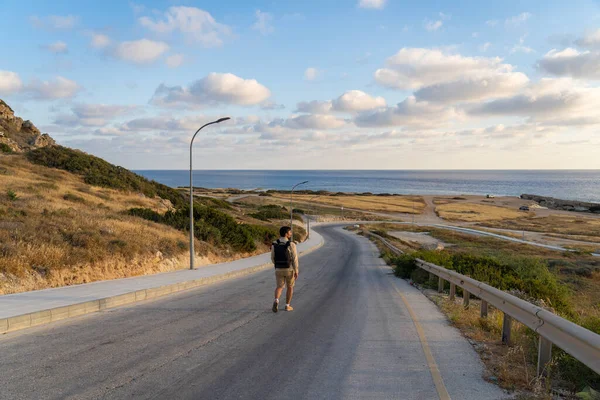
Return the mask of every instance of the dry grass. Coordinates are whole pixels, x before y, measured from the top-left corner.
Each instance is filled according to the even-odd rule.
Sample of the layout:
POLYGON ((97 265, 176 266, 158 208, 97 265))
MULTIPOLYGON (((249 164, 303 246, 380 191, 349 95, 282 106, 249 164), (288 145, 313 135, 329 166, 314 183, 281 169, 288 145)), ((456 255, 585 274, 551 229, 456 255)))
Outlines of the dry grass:
POLYGON ((446 296, 434 294, 430 296, 448 317, 452 324, 458 328, 465 336, 475 343, 475 347, 489 372, 488 378, 492 378, 502 387, 509 390, 524 390, 532 394, 534 399, 550 399, 549 388, 544 386, 542 381, 536 378, 536 368, 535 359, 536 339, 525 326, 516 322, 512 324, 510 345, 504 345, 501 341, 501 333, 503 317, 503 313, 491 307, 488 308, 488 318, 481 318, 479 311, 480 301, 471 299, 471 305, 465 309, 462 304, 462 299, 458 298, 453 302, 446 296))
MULTIPOLYGON (((133 207, 149 208, 162 213, 171 207, 170 202, 157 198, 148 198, 140 194, 93 187, 85 184, 80 177, 66 172, 31 164, 21 156, 0 157, 0 294, 10 293, 140 275, 173 270, 185 267, 189 261, 187 234, 170 227, 126 215, 122 212, 133 207), (10 190, 16 197, 7 195, 10 190)), ((197 240, 198 266, 234 257, 197 240)), ((236 254, 235 259, 246 255, 236 254)))
POLYGON ((468 203, 450 203, 446 204, 441 204, 436 207, 435 211, 441 218, 452 221, 478 222, 487 221, 500 221, 508 219, 520 218, 527 214, 503 207, 468 203))
POLYGON ((520 230, 549 233, 564 235, 576 235, 586 237, 593 237, 595 238, 600 237, 600 218, 587 217, 580 214, 571 215, 554 215, 538 218, 523 218, 516 220, 506 220, 488 221, 481 225, 495 228, 499 228, 520 230))
MULTIPOLYGON (((425 207, 425 203, 421 196, 361 196, 355 195, 333 196, 323 195, 311 201, 311 203, 341 207, 367 211, 375 211, 395 213, 413 213, 413 205, 415 214, 421 214, 425 207)), ((308 202, 314 195, 299 194, 294 194, 294 199, 300 202, 308 202)), ((274 198, 289 200, 289 195, 283 194, 273 194, 274 198)))
MULTIPOLYGON (((386 217, 363 212, 345 209, 343 213, 343 220, 341 210, 336 207, 316 204, 313 202, 310 203, 302 199, 297 199, 294 195, 294 209, 303 209, 308 215, 316 215, 319 222, 332 222, 345 220, 364 221, 376 221, 391 219, 391 217, 386 217)), ((236 204, 242 205, 257 206, 275 204, 283 206, 289 209, 289 198, 281 198, 269 196, 248 196, 237 201, 236 204)))

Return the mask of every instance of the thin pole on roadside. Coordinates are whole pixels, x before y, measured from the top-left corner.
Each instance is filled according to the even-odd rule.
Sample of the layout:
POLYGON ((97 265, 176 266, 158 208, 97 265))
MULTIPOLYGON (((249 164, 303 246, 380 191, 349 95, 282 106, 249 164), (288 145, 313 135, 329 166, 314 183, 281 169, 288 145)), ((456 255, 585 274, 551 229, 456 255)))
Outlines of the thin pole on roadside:
POLYGON ((290 227, 292 235, 292 241, 293 239, 293 193, 296 187, 304 184, 308 183, 308 181, 304 181, 299 183, 298 183, 293 186, 290 195, 290 227))
POLYGON ((189 173, 190 177, 190 216, 189 214, 190 222, 190 235, 189 239, 190 243, 190 270, 194 270, 194 260, 195 256, 194 245, 194 231, 193 208, 194 201, 193 188, 193 143, 196 136, 203 128, 209 125, 220 123, 230 119, 230 117, 224 117, 212 122, 210 122, 202 126, 196 131, 191 140, 190 145, 190 169, 189 173))

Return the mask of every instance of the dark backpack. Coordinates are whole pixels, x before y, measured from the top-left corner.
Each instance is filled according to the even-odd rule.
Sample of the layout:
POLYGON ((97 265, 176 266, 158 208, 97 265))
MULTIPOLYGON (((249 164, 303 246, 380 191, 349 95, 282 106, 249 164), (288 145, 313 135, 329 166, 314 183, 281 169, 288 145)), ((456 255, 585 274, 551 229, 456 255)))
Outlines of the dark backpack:
POLYGON ((275 268, 282 268, 280 269, 286 268, 286 269, 290 267, 290 262, 288 249, 291 243, 291 241, 284 242, 280 242, 279 239, 273 243, 275 259, 275 268))

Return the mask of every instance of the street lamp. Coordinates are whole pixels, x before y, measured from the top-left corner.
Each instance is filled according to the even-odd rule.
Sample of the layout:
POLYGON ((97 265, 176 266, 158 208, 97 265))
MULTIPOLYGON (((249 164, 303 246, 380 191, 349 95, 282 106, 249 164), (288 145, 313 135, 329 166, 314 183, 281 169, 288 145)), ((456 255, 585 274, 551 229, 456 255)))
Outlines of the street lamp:
POLYGON ((293 195, 294 189, 298 186, 308 183, 308 181, 305 181, 298 183, 293 186, 291 191, 290 204, 290 228, 292 232, 292 241, 293 239, 293 195))
POLYGON ((194 201, 193 194, 193 170, 192 163, 193 159, 192 152, 192 148, 193 142, 197 134, 205 127, 209 125, 220 123, 230 119, 230 117, 224 117, 212 122, 210 122, 202 126, 196 131, 191 140, 190 145, 190 270, 194 270, 194 258, 195 254, 194 249, 194 231, 193 208, 194 201))

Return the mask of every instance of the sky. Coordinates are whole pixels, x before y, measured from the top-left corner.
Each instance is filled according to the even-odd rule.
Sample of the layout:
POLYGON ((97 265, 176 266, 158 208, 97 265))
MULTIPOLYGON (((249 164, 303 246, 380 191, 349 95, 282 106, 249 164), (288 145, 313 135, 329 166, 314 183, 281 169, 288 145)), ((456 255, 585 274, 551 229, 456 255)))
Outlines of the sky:
POLYGON ((0 36, 0 96, 24 119, 29 119, 63 145, 79 149, 130 169, 188 169, 190 139, 202 124, 228 116, 229 120, 203 129, 194 144, 194 169, 600 169, 600 4, 599 0, 482 2, 478 1, 333 0, 122 1, 4 0, 1 13, 4 34, 0 36))

